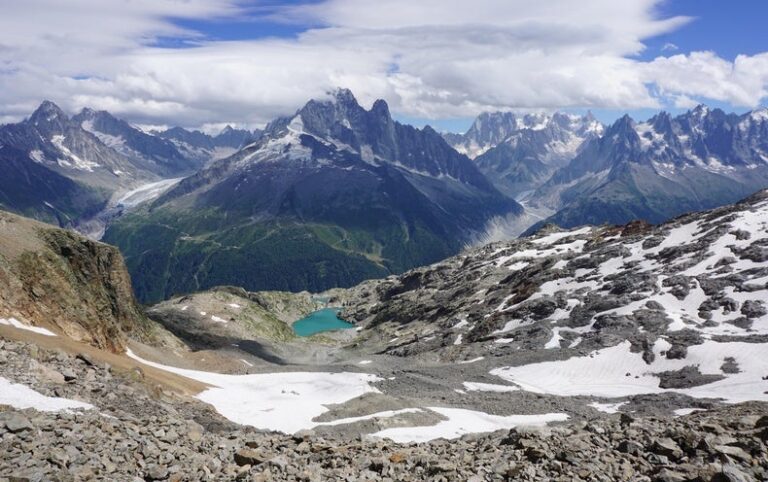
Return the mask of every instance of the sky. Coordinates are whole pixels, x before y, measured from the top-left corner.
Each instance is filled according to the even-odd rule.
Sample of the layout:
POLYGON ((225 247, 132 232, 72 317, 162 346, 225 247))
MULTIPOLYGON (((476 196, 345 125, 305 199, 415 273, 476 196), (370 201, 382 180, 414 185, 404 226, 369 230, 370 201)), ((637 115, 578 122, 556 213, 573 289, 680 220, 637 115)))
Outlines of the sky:
POLYGON ((291 114, 311 98, 321 98, 337 87, 350 88, 366 108, 378 98, 386 99, 396 119, 419 126, 429 124, 443 131, 464 131, 479 113, 494 110, 592 112, 606 124, 626 113, 643 120, 661 109, 680 113, 700 103, 741 113, 768 103, 768 31, 763 24, 768 15, 768 2, 759 0, 481 0, 141 0, 0 0, 0 122, 15 122, 29 115, 43 99, 52 100, 71 113, 86 106, 107 111, 144 127, 177 125, 215 131, 227 124, 257 128, 275 117, 291 114))

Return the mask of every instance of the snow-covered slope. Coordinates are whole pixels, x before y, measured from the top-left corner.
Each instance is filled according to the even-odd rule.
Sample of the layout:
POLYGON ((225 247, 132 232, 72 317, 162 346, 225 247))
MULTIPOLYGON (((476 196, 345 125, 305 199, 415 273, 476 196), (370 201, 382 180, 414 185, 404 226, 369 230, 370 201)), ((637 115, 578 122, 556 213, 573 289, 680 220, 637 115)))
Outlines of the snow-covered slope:
POLYGON ((371 329, 383 352, 400 356, 439 357, 443 359, 474 360, 484 356, 492 373, 526 391, 565 396, 588 395, 613 398, 644 394, 674 393, 700 398, 732 401, 768 400, 768 263, 768 191, 763 191, 738 204, 680 218, 657 227, 637 222, 622 227, 582 228, 571 231, 547 230, 530 238, 504 243, 494 243, 426 268, 415 270, 396 278, 366 283, 349 294, 343 316, 371 329))
POLYGON ((202 166, 204 161, 184 154, 169 140, 147 133, 123 120, 116 118, 106 111, 96 111, 86 108, 72 118, 72 122, 78 124, 85 130, 94 135, 104 144, 129 159, 137 166, 164 178, 190 174, 202 166))

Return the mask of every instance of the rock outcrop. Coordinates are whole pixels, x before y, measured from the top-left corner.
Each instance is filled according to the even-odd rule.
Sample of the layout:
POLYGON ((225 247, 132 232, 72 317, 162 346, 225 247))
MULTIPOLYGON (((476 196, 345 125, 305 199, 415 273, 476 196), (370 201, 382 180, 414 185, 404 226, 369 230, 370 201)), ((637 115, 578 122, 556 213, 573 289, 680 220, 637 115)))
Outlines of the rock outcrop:
POLYGON ((27 324, 49 328, 77 341, 83 341, 114 352, 122 351, 126 334, 144 339, 150 335, 152 324, 143 314, 132 293, 131 281, 120 254, 116 248, 86 239, 78 234, 0 211, 0 318, 15 318, 27 324))

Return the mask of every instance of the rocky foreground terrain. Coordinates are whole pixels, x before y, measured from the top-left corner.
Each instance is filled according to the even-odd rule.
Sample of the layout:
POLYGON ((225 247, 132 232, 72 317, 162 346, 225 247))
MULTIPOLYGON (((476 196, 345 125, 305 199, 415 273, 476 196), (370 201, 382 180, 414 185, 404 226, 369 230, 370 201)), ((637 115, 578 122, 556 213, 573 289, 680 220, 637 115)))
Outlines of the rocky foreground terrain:
POLYGON ((475 481, 508 480, 608 481, 754 481, 768 478, 768 405, 761 403, 747 403, 679 417, 636 417, 624 414, 543 428, 520 428, 483 435, 468 435, 454 441, 439 440, 423 444, 396 444, 386 440, 324 436, 308 431, 290 435, 258 431, 227 422, 205 405, 147 385, 141 371, 122 372, 88 357, 43 350, 30 344, 0 340, 0 377, 32 387, 42 396, 63 397, 89 403, 94 407, 56 412, 14 409, 0 404, 0 481, 90 480, 167 481, 200 480, 302 480, 306 481, 339 480, 460 480, 475 481))

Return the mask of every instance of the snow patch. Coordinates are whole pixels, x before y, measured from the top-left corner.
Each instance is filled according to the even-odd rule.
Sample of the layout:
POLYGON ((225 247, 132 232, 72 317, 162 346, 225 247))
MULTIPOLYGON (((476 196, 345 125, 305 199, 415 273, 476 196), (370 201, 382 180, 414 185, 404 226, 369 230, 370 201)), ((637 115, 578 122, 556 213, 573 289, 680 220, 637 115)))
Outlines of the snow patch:
POLYGON ((641 353, 631 353, 629 341, 593 352, 587 356, 575 357, 565 360, 494 369, 490 373, 519 386, 524 390, 536 393, 564 396, 596 396, 608 398, 626 397, 634 395, 673 392, 685 394, 695 398, 720 398, 733 403, 753 400, 768 401, 768 381, 763 379, 768 371, 768 348, 767 344, 735 342, 721 343, 708 340, 701 344, 688 347, 688 356, 684 359, 668 359, 659 354, 670 347, 668 342, 661 340, 654 346, 655 360, 651 365, 646 364, 641 353), (725 375, 724 379, 703 385, 685 389, 660 389, 658 373, 679 370, 687 366, 697 366, 702 374, 725 375), (734 358, 741 371, 735 374, 724 374, 721 369, 723 359, 734 358))
POLYGON ((621 407, 629 402, 608 403, 604 403, 594 402, 589 404, 589 406, 601 412, 612 414, 617 413, 621 407))
POLYGON ((39 411, 50 412, 54 412, 77 409, 91 409, 95 407, 87 403, 63 398, 52 397, 48 397, 24 385, 13 383, 5 378, 0 377, 0 405, 8 405, 20 410, 32 408, 39 411))
POLYGON ((469 433, 480 433, 512 428, 518 426, 543 426, 550 422, 564 421, 568 419, 568 415, 561 413, 552 413, 536 415, 524 415, 498 416, 476 411, 455 408, 429 407, 428 409, 448 419, 431 426, 389 428, 375 433, 372 437, 389 439, 397 443, 426 442, 440 438, 449 439, 454 439, 469 433))
POLYGON ((51 331, 44 328, 32 326, 21 322, 14 318, 5 319, 0 317, 0 324, 2 325, 11 326, 15 328, 36 333, 39 334, 52 337, 56 337, 57 335, 51 331))
POLYGON ((291 372, 241 375, 229 375, 177 368, 145 360, 128 350, 127 355, 143 364, 183 376, 212 386, 198 394, 197 398, 213 406, 220 414, 233 422, 268 430, 274 430, 290 434, 303 429, 310 429, 322 424, 312 420, 328 411, 327 405, 339 404, 368 393, 378 393, 371 383, 382 380, 374 375, 358 373, 291 372))
POLYGON ((476 391, 499 392, 508 392, 519 391, 519 388, 515 386, 494 384, 483 383, 477 382, 463 382, 465 389, 469 391, 476 391))

